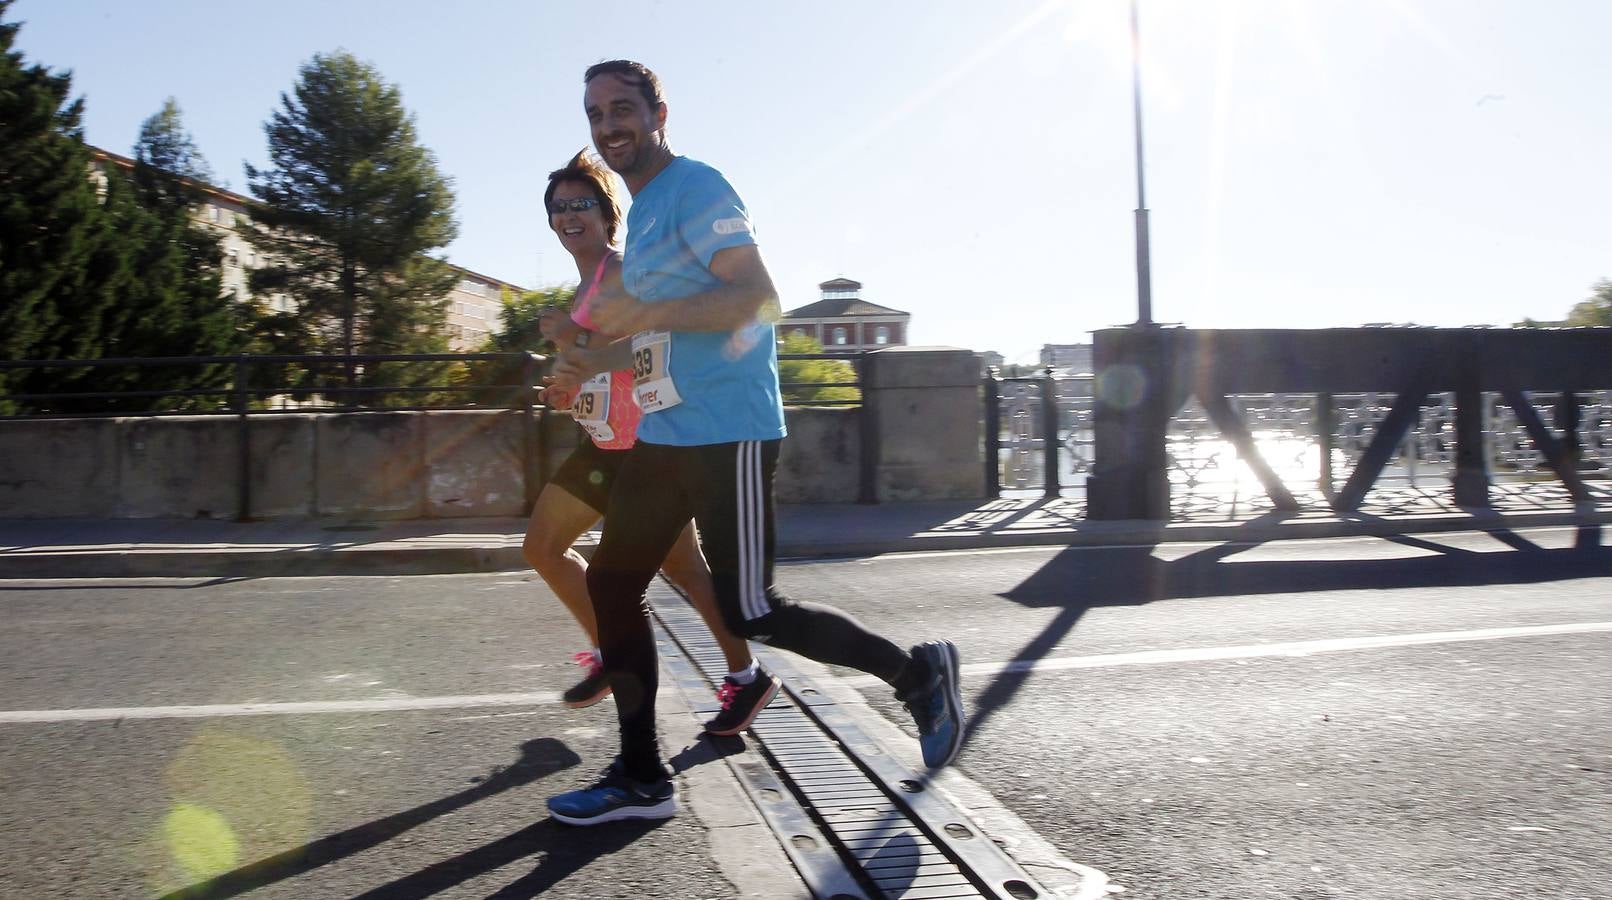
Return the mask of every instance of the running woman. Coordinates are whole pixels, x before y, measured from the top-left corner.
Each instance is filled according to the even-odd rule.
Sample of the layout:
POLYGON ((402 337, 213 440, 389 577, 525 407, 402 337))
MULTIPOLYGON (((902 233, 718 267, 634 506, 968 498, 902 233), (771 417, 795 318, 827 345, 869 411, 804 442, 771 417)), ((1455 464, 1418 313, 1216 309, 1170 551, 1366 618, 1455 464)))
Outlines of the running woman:
MULTIPOLYGON (((575 655, 588 674, 564 694, 564 703, 574 708, 590 706, 612 692, 598 649, 598 625, 587 591, 585 562, 571 545, 605 513, 619 470, 635 438, 642 413, 634 397, 630 371, 605 372, 573 391, 547 390, 543 399, 555 408, 567 408, 588 434, 537 497, 523 546, 524 556, 571 612, 592 643, 593 649, 575 655)), ((613 176, 581 151, 564 167, 549 174, 544 200, 549 226, 575 260, 581 280, 571 312, 545 314, 539 324, 544 335, 564 348, 588 344, 591 338, 607 344, 589 314, 591 304, 608 286, 619 290, 621 257, 613 245, 621 214, 613 176)), ((679 532, 660 566, 670 580, 685 592, 716 638, 731 671, 718 691, 723 708, 704 726, 709 733, 728 736, 743 731, 777 691, 780 682, 753 660, 747 642, 726 629, 717 608, 710 573, 698 544, 694 524, 690 521, 679 532)))
MULTIPOLYGON (((612 493, 602 538, 587 573, 607 674, 615 686, 622 752, 596 784, 549 799, 551 815, 563 823, 586 825, 622 819, 668 817, 676 812, 675 788, 660 755, 654 719, 657 666, 655 644, 642 599, 656 567, 691 514, 698 525, 723 618, 734 633, 826 663, 857 668, 889 682, 915 718, 926 765, 944 766, 957 754, 963 730, 957 651, 949 641, 927 642, 905 650, 832 607, 790 599, 774 586, 775 532, 773 478, 785 426, 778 380, 774 328, 779 301, 755 240, 748 210, 717 169, 673 153, 664 134, 668 110, 657 75, 639 63, 618 60, 595 65, 586 71, 584 105, 597 152, 624 180, 633 197, 622 274, 626 294, 606 292, 590 307, 595 323, 610 333, 633 333, 630 358, 644 419, 612 493)), ((564 352, 555 368, 556 384, 574 384, 625 362, 621 350, 564 352)))

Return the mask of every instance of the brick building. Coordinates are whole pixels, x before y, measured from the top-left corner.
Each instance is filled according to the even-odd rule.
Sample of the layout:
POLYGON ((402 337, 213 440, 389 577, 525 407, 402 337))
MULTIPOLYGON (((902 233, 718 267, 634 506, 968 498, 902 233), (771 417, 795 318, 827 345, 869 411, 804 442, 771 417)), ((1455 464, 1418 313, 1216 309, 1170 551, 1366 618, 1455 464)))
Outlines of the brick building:
POLYGON ((821 300, 784 313, 778 327, 779 338, 792 334, 805 334, 815 339, 830 353, 851 353, 907 344, 910 314, 869 302, 861 298, 862 283, 850 279, 837 278, 820 284, 821 300))

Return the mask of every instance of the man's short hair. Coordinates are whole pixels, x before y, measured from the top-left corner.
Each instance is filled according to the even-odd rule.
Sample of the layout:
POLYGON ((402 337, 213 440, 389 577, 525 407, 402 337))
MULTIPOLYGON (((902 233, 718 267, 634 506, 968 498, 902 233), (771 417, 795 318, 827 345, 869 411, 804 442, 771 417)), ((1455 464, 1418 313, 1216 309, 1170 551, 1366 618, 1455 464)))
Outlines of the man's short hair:
POLYGON ((594 64, 587 69, 584 76, 584 85, 588 84, 598 75, 607 74, 616 76, 629 83, 637 86, 652 110, 665 102, 663 87, 657 75, 641 63, 628 60, 611 60, 594 64))

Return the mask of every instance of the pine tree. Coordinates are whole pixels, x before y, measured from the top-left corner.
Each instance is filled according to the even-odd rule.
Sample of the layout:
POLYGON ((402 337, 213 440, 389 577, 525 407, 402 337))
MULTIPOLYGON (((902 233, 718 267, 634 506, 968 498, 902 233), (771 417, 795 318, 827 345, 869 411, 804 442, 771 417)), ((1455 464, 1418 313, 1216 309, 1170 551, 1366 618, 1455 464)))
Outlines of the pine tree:
MULTIPOLYGON (((81 137, 82 100, 69 100, 71 82, 69 74, 54 74, 40 64, 28 64, 13 47, 19 24, 0 21, 0 345, 7 359, 83 359, 100 357, 103 345, 103 321, 129 271, 128 247, 102 206, 100 188, 91 177, 90 154, 81 137)), ((8 394, 58 392, 83 389, 93 381, 93 371, 80 368, 40 368, 0 372, 0 389, 8 394)), ((0 398, 0 412, 58 408, 57 403, 0 398)), ((9 10, 12 0, 0 0, 0 20, 9 10)))
MULTIPOLYGON (((145 120, 133 152, 136 163, 127 180, 109 173, 108 185, 120 188, 109 195, 107 207, 136 246, 136 266, 113 321, 106 327, 108 355, 137 357, 220 356, 240 353, 246 346, 245 320, 248 307, 232 294, 222 291, 220 239, 193 218, 211 171, 183 124, 178 104, 170 96, 162 110, 145 120)), ((149 390, 223 388, 232 376, 231 366, 147 368, 131 373, 134 388, 149 390)), ((222 394, 158 404, 158 408, 215 408, 223 404, 222 394)))
MULTIPOLYGON (((295 308, 263 320, 262 336, 275 351, 286 353, 353 354, 439 352, 446 349, 446 297, 459 276, 445 260, 428 255, 451 242, 457 234, 450 181, 438 171, 434 156, 417 142, 413 119, 403 107, 400 92, 369 65, 342 51, 316 56, 301 69, 299 81, 265 125, 272 167, 262 170, 247 166, 249 188, 258 201, 242 233, 270 263, 250 275, 254 294, 284 294, 295 308)), ((412 383, 437 377, 430 367, 408 369, 390 365, 370 368, 361 375, 367 384, 412 383)), ((360 373, 348 366, 345 384, 357 387, 360 373)))

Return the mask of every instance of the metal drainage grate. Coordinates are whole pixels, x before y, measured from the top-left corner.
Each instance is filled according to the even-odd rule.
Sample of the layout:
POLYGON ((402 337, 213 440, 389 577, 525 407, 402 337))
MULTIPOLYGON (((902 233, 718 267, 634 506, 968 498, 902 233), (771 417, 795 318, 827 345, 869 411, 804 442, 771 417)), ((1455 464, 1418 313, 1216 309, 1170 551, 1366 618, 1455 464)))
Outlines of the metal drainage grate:
MULTIPOLYGON (((992 841, 977 833, 966 815, 928 789, 926 779, 896 761, 856 724, 852 716, 818 690, 783 654, 757 647, 767 667, 783 679, 784 689, 754 721, 750 731, 773 766, 769 767, 753 754, 729 759, 817 898, 908 898, 912 900, 985 897, 1024 900, 1047 893, 992 841)), ((718 708, 711 691, 727 672, 724 657, 697 614, 677 592, 658 582, 650 587, 649 602, 668 635, 662 660, 691 699, 697 715, 710 715, 718 708)))

